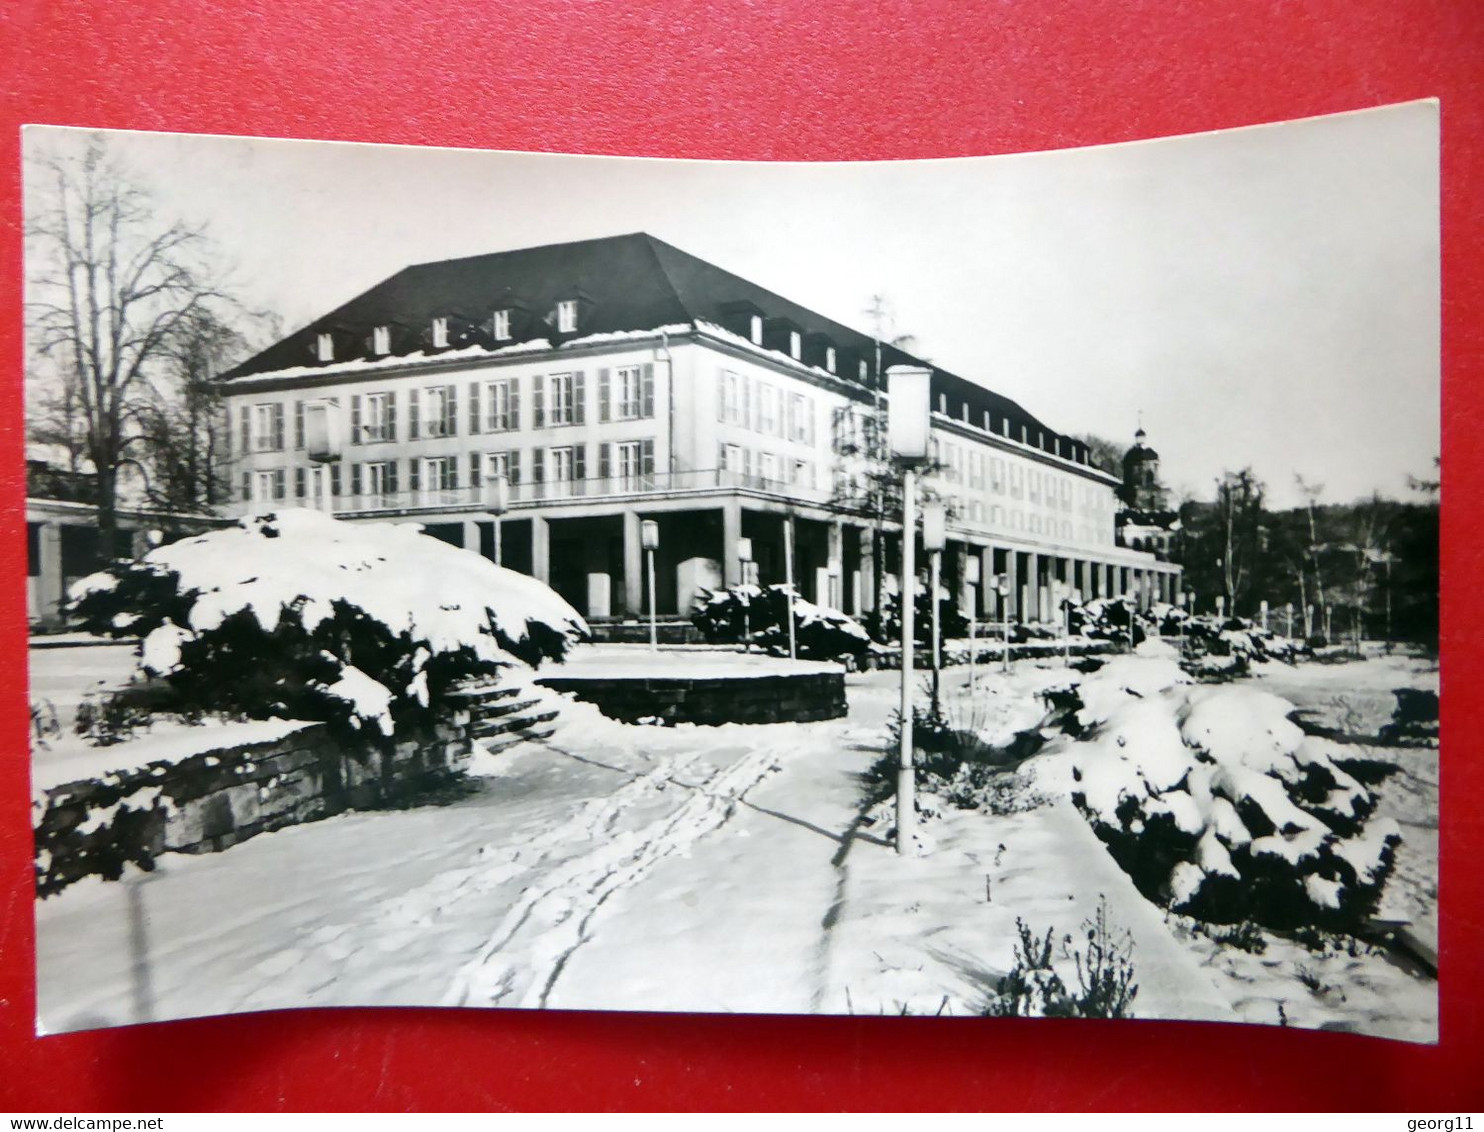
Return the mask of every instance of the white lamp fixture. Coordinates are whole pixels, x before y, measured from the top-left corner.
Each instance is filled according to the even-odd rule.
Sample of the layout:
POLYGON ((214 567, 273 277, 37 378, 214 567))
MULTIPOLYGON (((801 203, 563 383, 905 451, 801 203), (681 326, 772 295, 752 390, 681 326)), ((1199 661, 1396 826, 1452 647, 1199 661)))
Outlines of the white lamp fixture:
POLYGON ((641 545, 646 554, 650 621, 650 639, 651 651, 658 651, 657 633, 656 586, 654 556, 659 544, 659 523, 654 520, 642 520, 640 529, 641 545))
POLYGON ((484 487, 484 504, 486 510, 497 517, 503 515, 509 508, 509 481, 507 475, 497 472, 486 479, 484 487))
POLYGON ((894 366, 887 371, 889 405, 888 410, 888 442, 892 458, 901 462, 916 463, 926 461, 929 452, 931 370, 924 367, 894 366))
POLYGON ((343 447, 343 439, 340 415, 334 411, 336 407, 333 402, 326 400, 309 401, 304 408, 304 431, 306 454, 309 460, 318 463, 330 462, 341 458, 343 447))
POLYGON ((925 504, 923 508, 922 539, 925 552, 932 554, 941 553, 946 545, 946 509, 942 503, 937 501, 925 504))

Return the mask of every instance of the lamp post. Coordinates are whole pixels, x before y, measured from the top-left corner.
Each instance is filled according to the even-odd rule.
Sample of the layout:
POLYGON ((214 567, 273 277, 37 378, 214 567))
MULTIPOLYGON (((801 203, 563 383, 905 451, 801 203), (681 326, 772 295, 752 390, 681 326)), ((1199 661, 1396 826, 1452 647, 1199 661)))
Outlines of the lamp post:
POLYGON ((932 501, 925 504, 923 510, 923 549, 930 557, 929 603, 931 622, 931 703, 934 716, 938 716, 940 704, 941 657, 941 624, 940 617, 941 603, 939 592, 941 581, 941 561, 946 542, 946 511, 942 502, 932 501))
POLYGON ((342 459, 343 435, 341 416, 337 411, 338 403, 330 399, 307 402, 304 412, 305 453, 313 466, 311 470, 311 495, 318 508, 328 514, 333 513, 333 499, 330 487, 331 465, 342 459))
MULTIPOLYGON (((751 537, 739 537, 736 542, 736 550, 742 574, 741 581, 743 588, 750 583, 753 553, 751 537)), ((742 596, 744 627, 744 652, 750 653, 750 612, 751 594, 746 592, 742 596)))
POLYGON ((971 700, 975 692, 976 676, 976 631, 979 585, 982 577, 981 560, 977 554, 971 554, 965 562, 965 580, 968 588, 969 634, 970 645, 969 656, 969 674, 968 687, 971 700))
POLYGON ((790 511, 783 516, 786 600, 786 613, 788 633, 789 655, 790 660, 796 659, 796 636, 794 618, 794 577, 793 516, 790 511))
POLYGON ((902 467, 901 608, 901 664, 899 765, 896 804, 896 849, 899 856, 910 853, 915 825, 915 787, 913 765, 913 723, 911 688, 915 642, 914 630, 916 507, 916 468, 927 460, 930 434, 930 370, 922 367, 894 366, 888 370, 888 440, 891 457, 902 467))
POLYGON ((659 544, 659 526, 656 520, 642 520, 641 525, 641 545, 647 556, 647 579, 650 620, 650 641, 651 651, 658 652, 655 567, 655 552, 659 544))
POLYGON ((493 560, 496 565, 502 565, 502 516, 508 509, 509 480, 504 473, 496 473, 487 479, 485 485, 485 506, 493 521, 493 560))
POLYGON ((1187 603, 1187 594, 1182 590, 1176 594, 1176 603, 1181 615, 1176 617, 1179 647, 1179 654, 1183 659, 1185 652, 1185 642, 1184 625, 1186 619, 1184 615, 1187 603))
POLYGON ((1008 607, 1008 597, 1010 592, 1008 582, 1004 575, 996 575, 995 591, 1000 601, 1000 611, 1003 633, 1002 671, 1008 675, 1010 668, 1010 658, 1011 640, 1010 623, 1008 607))

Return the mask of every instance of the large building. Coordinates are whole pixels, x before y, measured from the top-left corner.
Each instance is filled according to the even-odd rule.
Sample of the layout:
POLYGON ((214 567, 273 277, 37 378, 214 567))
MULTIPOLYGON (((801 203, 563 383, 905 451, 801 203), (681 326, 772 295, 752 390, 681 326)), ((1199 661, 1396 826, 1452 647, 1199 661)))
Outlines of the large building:
MULTIPOLYGON (((900 529, 857 504, 868 496, 869 453, 889 367, 925 363, 647 235, 635 234, 411 266, 250 359, 223 378, 233 438, 234 482, 246 512, 305 503, 324 481, 335 513, 350 519, 419 521, 441 538, 500 559, 547 582, 595 622, 646 612, 641 522, 658 523, 657 612, 685 615, 699 589, 743 581, 749 540, 754 574, 764 585, 785 579, 784 546, 793 546, 795 579, 803 596, 862 614, 875 602, 874 563, 884 562, 883 589, 894 588, 900 529), (322 420, 325 407, 345 431, 342 455, 318 478, 307 455, 306 420, 322 420), (499 475, 511 485, 497 534, 489 484, 499 475)), ((1055 594, 1136 593, 1145 603, 1174 595, 1178 568, 1115 543, 1118 478, 1092 465, 1087 448, 982 385, 931 366, 935 471, 928 485, 951 505, 944 583, 965 594, 969 555, 981 559, 978 613, 1051 621, 1055 594), (991 583, 999 575, 1008 583, 1004 609, 991 583)))

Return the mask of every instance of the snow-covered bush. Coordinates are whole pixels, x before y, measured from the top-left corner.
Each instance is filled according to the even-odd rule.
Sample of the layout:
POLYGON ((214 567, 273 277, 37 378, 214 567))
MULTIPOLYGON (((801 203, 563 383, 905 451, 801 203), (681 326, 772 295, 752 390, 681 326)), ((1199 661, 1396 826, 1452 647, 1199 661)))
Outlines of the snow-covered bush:
POLYGON ((1254 663, 1273 660, 1292 664, 1309 652, 1306 645, 1262 627, 1255 622, 1244 618, 1205 616, 1184 616, 1179 629, 1183 634, 1188 659, 1187 668, 1192 674, 1205 678, 1217 678, 1242 674, 1254 663))
POLYGON ((1117 861, 1147 895, 1178 911, 1220 923, 1250 919, 1276 928, 1310 924, 1339 929, 1352 928, 1373 910, 1401 835, 1393 821, 1367 821, 1375 802, 1365 787, 1338 765, 1342 750, 1330 740, 1306 735, 1292 720, 1294 705, 1272 694, 1246 687, 1196 685, 1169 659, 1124 656, 1081 678, 1074 688, 1078 705, 1064 722, 1074 740, 1028 764, 1040 786, 1067 791, 1117 861))
POLYGON ((1133 603, 1123 598, 1096 598, 1080 605, 1072 605, 1069 610, 1071 632, 1094 639, 1110 641, 1127 646, 1132 632, 1133 644, 1137 645, 1144 641, 1152 624, 1135 608, 1133 603))
POLYGON ((1430 690, 1403 687, 1394 690, 1397 701, 1391 721, 1381 727, 1379 737, 1384 742, 1403 745, 1437 746, 1439 738, 1439 722, 1440 706, 1438 694, 1430 690))
POLYGON ((426 535, 416 524, 352 524, 300 509, 242 520, 237 526, 159 547, 141 559, 83 579, 73 587, 71 611, 84 629, 113 636, 141 636, 140 671, 168 682, 186 706, 243 715, 325 720, 374 735, 391 736, 400 722, 429 717, 453 685, 473 677, 491 677, 508 666, 561 658, 571 643, 588 636, 582 617, 544 584, 426 535))
MULTIPOLYGON (((746 584, 715 591, 701 590, 691 619, 709 643, 741 643, 746 633, 763 648, 786 652, 788 647, 789 586, 773 585, 763 588, 746 584)), ((844 613, 803 600, 795 591, 792 604, 796 652, 800 657, 828 660, 850 657, 858 660, 871 649, 871 641, 864 628, 844 613)))
MULTIPOLYGON (((899 644, 901 639, 901 594, 893 593, 887 597, 884 615, 867 614, 868 626, 879 641, 888 644, 899 644)), ((969 624, 968 618, 952 597, 941 595, 939 600, 940 642, 967 636, 969 624)), ((914 638, 919 647, 930 647, 932 635, 932 608, 927 586, 918 585, 914 599, 914 638)))

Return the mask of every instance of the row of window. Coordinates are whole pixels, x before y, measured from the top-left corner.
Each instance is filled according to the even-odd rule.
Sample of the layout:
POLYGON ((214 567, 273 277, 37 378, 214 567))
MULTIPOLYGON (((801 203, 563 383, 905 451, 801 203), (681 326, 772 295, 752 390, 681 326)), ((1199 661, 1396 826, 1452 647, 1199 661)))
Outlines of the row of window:
POLYGON ((1079 506, 1084 513, 1095 513, 1106 509, 1106 491, 1089 484, 1075 484, 1071 477, 1021 464, 943 440, 934 437, 935 459, 942 466, 941 477, 949 485, 965 484, 975 490, 987 489, 993 493, 1069 511, 1079 506))
MULTIPOLYGON (((513 484, 577 484, 587 480, 591 472, 609 490, 639 490, 654 484, 654 440, 642 440, 572 445, 448 455, 362 461, 329 465, 331 494, 382 500, 388 506, 400 505, 397 497, 428 499, 477 487, 499 475, 513 484), (590 450, 596 458, 596 466, 590 460, 590 450)), ((291 484, 294 498, 305 499, 312 493, 307 467, 259 469, 241 474, 242 499, 260 502, 287 500, 291 484)), ((469 502, 449 498, 445 502, 469 502)))
POLYGON ((1017 428, 1013 428, 1008 415, 997 417, 988 409, 982 409, 977 424, 972 418, 967 400, 961 401, 957 418, 950 417, 948 395, 940 391, 937 408, 938 414, 990 433, 995 433, 1081 464, 1090 464, 1087 447, 1078 441, 1047 433, 1041 429, 1033 431, 1022 421, 1017 428))
POLYGON ((718 467, 734 482, 767 487, 792 486, 813 490, 816 485, 816 465, 814 461, 754 449, 731 443, 721 443, 718 448, 718 467))
MULTIPOLYGON (((579 302, 575 299, 559 300, 550 318, 556 332, 563 334, 575 333, 578 328, 579 302)), ((494 341, 503 342, 512 340, 512 310, 508 308, 495 309, 485 327, 494 341)), ((392 351, 392 327, 384 324, 373 327, 367 347, 371 355, 377 357, 389 355, 392 351)), ((434 317, 428 326, 426 340, 431 349, 446 349, 450 344, 449 317, 434 317)), ((336 360, 335 332, 317 332, 315 343, 315 355, 318 361, 327 363, 336 360)))
MULTIPOLYGON (((652 362, 632 366, 598 369, 593 391, 584 371, 469 382, 466 390, 467 406, 463 415, 468 435, 514 431, 522 428, 522 390, 529 390, 531 428, 585 424, 592 399, 600 422, 646 419, 654 416, 654 379, 652 362)), ((460 386, 450 384, 402 391, 389 390, 349 396, 349 442, 355 445, 460 435, 460 386), (399 429, 399 405, 406 422, 404 438, 399 429)), ((273 400, 241 408, 239 442, 241 452, 279 452, 287 449, 286 402, 273 400)), ((293 449, 305 446, 304 400, 293 402, 293 449)))
POLYGON ((792 392, 748 374, 722 371, 717 420, 764 434, 808 445, 815 444, 815 401, 804 392, 792 392))

